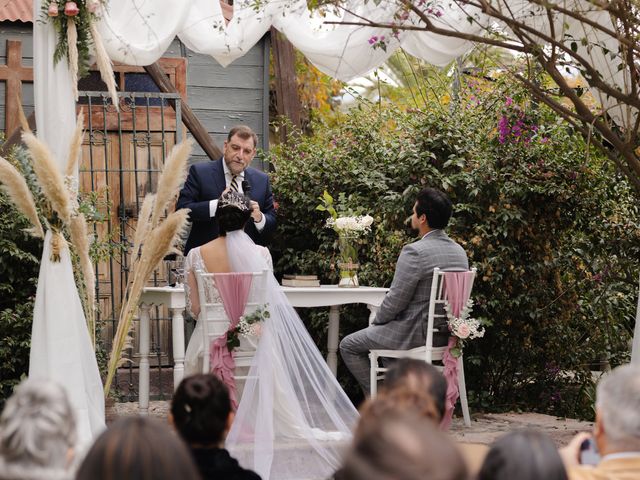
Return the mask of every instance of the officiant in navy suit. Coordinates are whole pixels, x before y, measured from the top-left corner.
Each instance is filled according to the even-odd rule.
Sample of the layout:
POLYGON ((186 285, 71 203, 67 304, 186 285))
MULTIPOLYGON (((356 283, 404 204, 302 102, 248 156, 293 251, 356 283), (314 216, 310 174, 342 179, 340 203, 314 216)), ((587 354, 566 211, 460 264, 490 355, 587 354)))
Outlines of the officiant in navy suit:
POLYGON ((190 216, 192 228, 185 246, 184 256, 192 248, 202 245, 218 237, 218 226, 215 220, 218 200, 223 191, 229 188, 248 195, 251 199, 253 221, 248 222, 245 231, 257 245, 266 245, 275 229, 276 219, 272 192, 267 174, 249 166, 256 153, 257 135, 247 126, 236 126, 230 130, 223 149, 223 158, 212 162, 203 162, 192 165, 177 202, 176 209, 187 208, 191 210, 190 216))

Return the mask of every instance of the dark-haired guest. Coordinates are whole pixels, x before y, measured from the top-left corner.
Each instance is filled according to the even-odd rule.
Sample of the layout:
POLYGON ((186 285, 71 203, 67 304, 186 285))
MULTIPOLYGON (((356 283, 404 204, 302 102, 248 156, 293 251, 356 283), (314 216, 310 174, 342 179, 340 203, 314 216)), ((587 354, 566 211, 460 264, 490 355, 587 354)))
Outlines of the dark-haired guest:
POLYGON ((203 480, 223 479, 228 480, 260 480, 260 476, 251 470, 243 469, 224 447, 224 441, 234 418, 228 390, 225 384, 212 374, 199 374, 184 379, 178 387, 172 399, 171 412, 171 419, 176 429, 188 445, 203 480))
POLYGON ((155 419, 144 417, 130 417, 118 420, 100 435, 86 456, 77 473, 76 480, 200 480, 199 475, 189 451, 182 441, 172 432, 168 426, 155 419))
POLYGON ((478 475, 478 480, 567 480, 567 474, 563 462, 553 441, 543 433, 531 430, 510 432, 497 440, 492 446, 487 455, 478 475))
MULTIPOLYGON (((433 188, 425 188, 418 193, 411 219, 411 227, 419 232, 420 239, 404 247, 398 259, 392 283, 372 323, 369 327, 346 336, 340 343, 341 356, 350 371, 368 396, 370 389, 370 364, 368 355, 371 349, 409 349, 424 345, 426 340, 426 325, 430 294, 434 268, 468 270, 467 255, 461 246, 447 236, 444 230, 447 226, 452 213, 452 204, 446 194, 433 188)), ((433 337, 434 346, 443 346, 447 344, 449 335, 446 319, 434 326, 438 330, 433 337)))

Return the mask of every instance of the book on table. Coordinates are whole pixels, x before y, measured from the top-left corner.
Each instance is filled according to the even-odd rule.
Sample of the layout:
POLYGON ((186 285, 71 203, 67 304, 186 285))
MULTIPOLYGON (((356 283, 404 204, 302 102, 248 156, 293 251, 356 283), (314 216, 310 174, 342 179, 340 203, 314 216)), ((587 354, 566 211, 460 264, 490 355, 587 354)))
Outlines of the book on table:
POLYGON ((282 286, 295 287, 320 287, 320 281, 316 275, 297 275, 287 274, 283 276, 282 286))

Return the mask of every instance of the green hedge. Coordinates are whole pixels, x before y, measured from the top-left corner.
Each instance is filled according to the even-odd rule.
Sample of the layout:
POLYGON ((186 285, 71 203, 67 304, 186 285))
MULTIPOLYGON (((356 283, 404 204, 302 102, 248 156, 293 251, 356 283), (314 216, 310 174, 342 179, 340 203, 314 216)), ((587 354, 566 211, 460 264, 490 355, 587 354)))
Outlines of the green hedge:
MULTIPOLYGON (((532 105, 524 92, 513 92, 508 98, 496 87, 490 92, 475 91, 472 100, 453 110, 436 105, 431 109, 406 112, 387 106, 361 104, 330 127, 316 124, 314 137, 291 137, 290 142, 271 151, 268 160, 275 166, 272 178, 279 216, 278 235, 273 246, 278 273, 316 273, 326 282, 336 283, 336 234, 323 226, 326 216, 315 208, 324 189, 336 197, 342 193, 349 198, 344 207, 361 207, 375 218, 372 233, 360 242, 361 284, 389 286, 402 245, 415 239, 407 224, 417 190, 428 185, 446 190, 456 206, 449 232, 467 251, 471 262, 480 273, 474 289, 475 313, 489 324, 485 338, 471 342, 464 355, 468 390, 475 409, 499 410, 524 409, 564 415, 590 417, 591 370, 602 360, 614 365, 626 360, 633 321, 640 252, 640 218, 637 201, 626 182, 571 129, 543 107, 532 105)), ((342 312, 340 337, 367 325, 367 310, 363 307, 348 307, 342 312)), ((326 311, 300 311, 318 345, 326 345, 326 311)), ((340 380, 355 401, 360 395, 349 375, 341 367, 340 380)))
POLYGON ((31 225, 17 212, 4 193, 0 192, 0 373, 0 411, 5 400, 12 392, 13 388, 28 371, 28 366, 32 319, 39 264, 38 255, 42 248, 41 242, 31 237, 23 231, 31 225))

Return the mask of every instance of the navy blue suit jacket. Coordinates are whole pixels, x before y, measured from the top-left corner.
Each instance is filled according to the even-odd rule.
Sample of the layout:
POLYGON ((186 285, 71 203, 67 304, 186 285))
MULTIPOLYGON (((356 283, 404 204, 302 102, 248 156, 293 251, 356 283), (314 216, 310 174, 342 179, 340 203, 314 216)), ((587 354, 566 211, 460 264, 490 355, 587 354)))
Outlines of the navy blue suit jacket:
MULTIPOLYGON (((185 256, 191 248, 200 246, 218 237, 219 233, 218 227, 215 217, 210 217, 209 206, 211 200, 218 199, 226 187, 223 164, 223 159, 215 161, 210 161, 193 164, 190 168, 188 176, 178 198, 176 209, 187 208, 191 210, 190 217, 192 224, 192 228, 185 246, 185 256)), ((263 172, 249 166, 244 173, 244 180, 248 182, 251 188, 249 194, 250 198, 258 203, 266 221, 264 228, 260 233, 251 218, 244 230, 258 245, 266 245, 275 230, 276 220, 273 198, 268 176, 263 172)))

